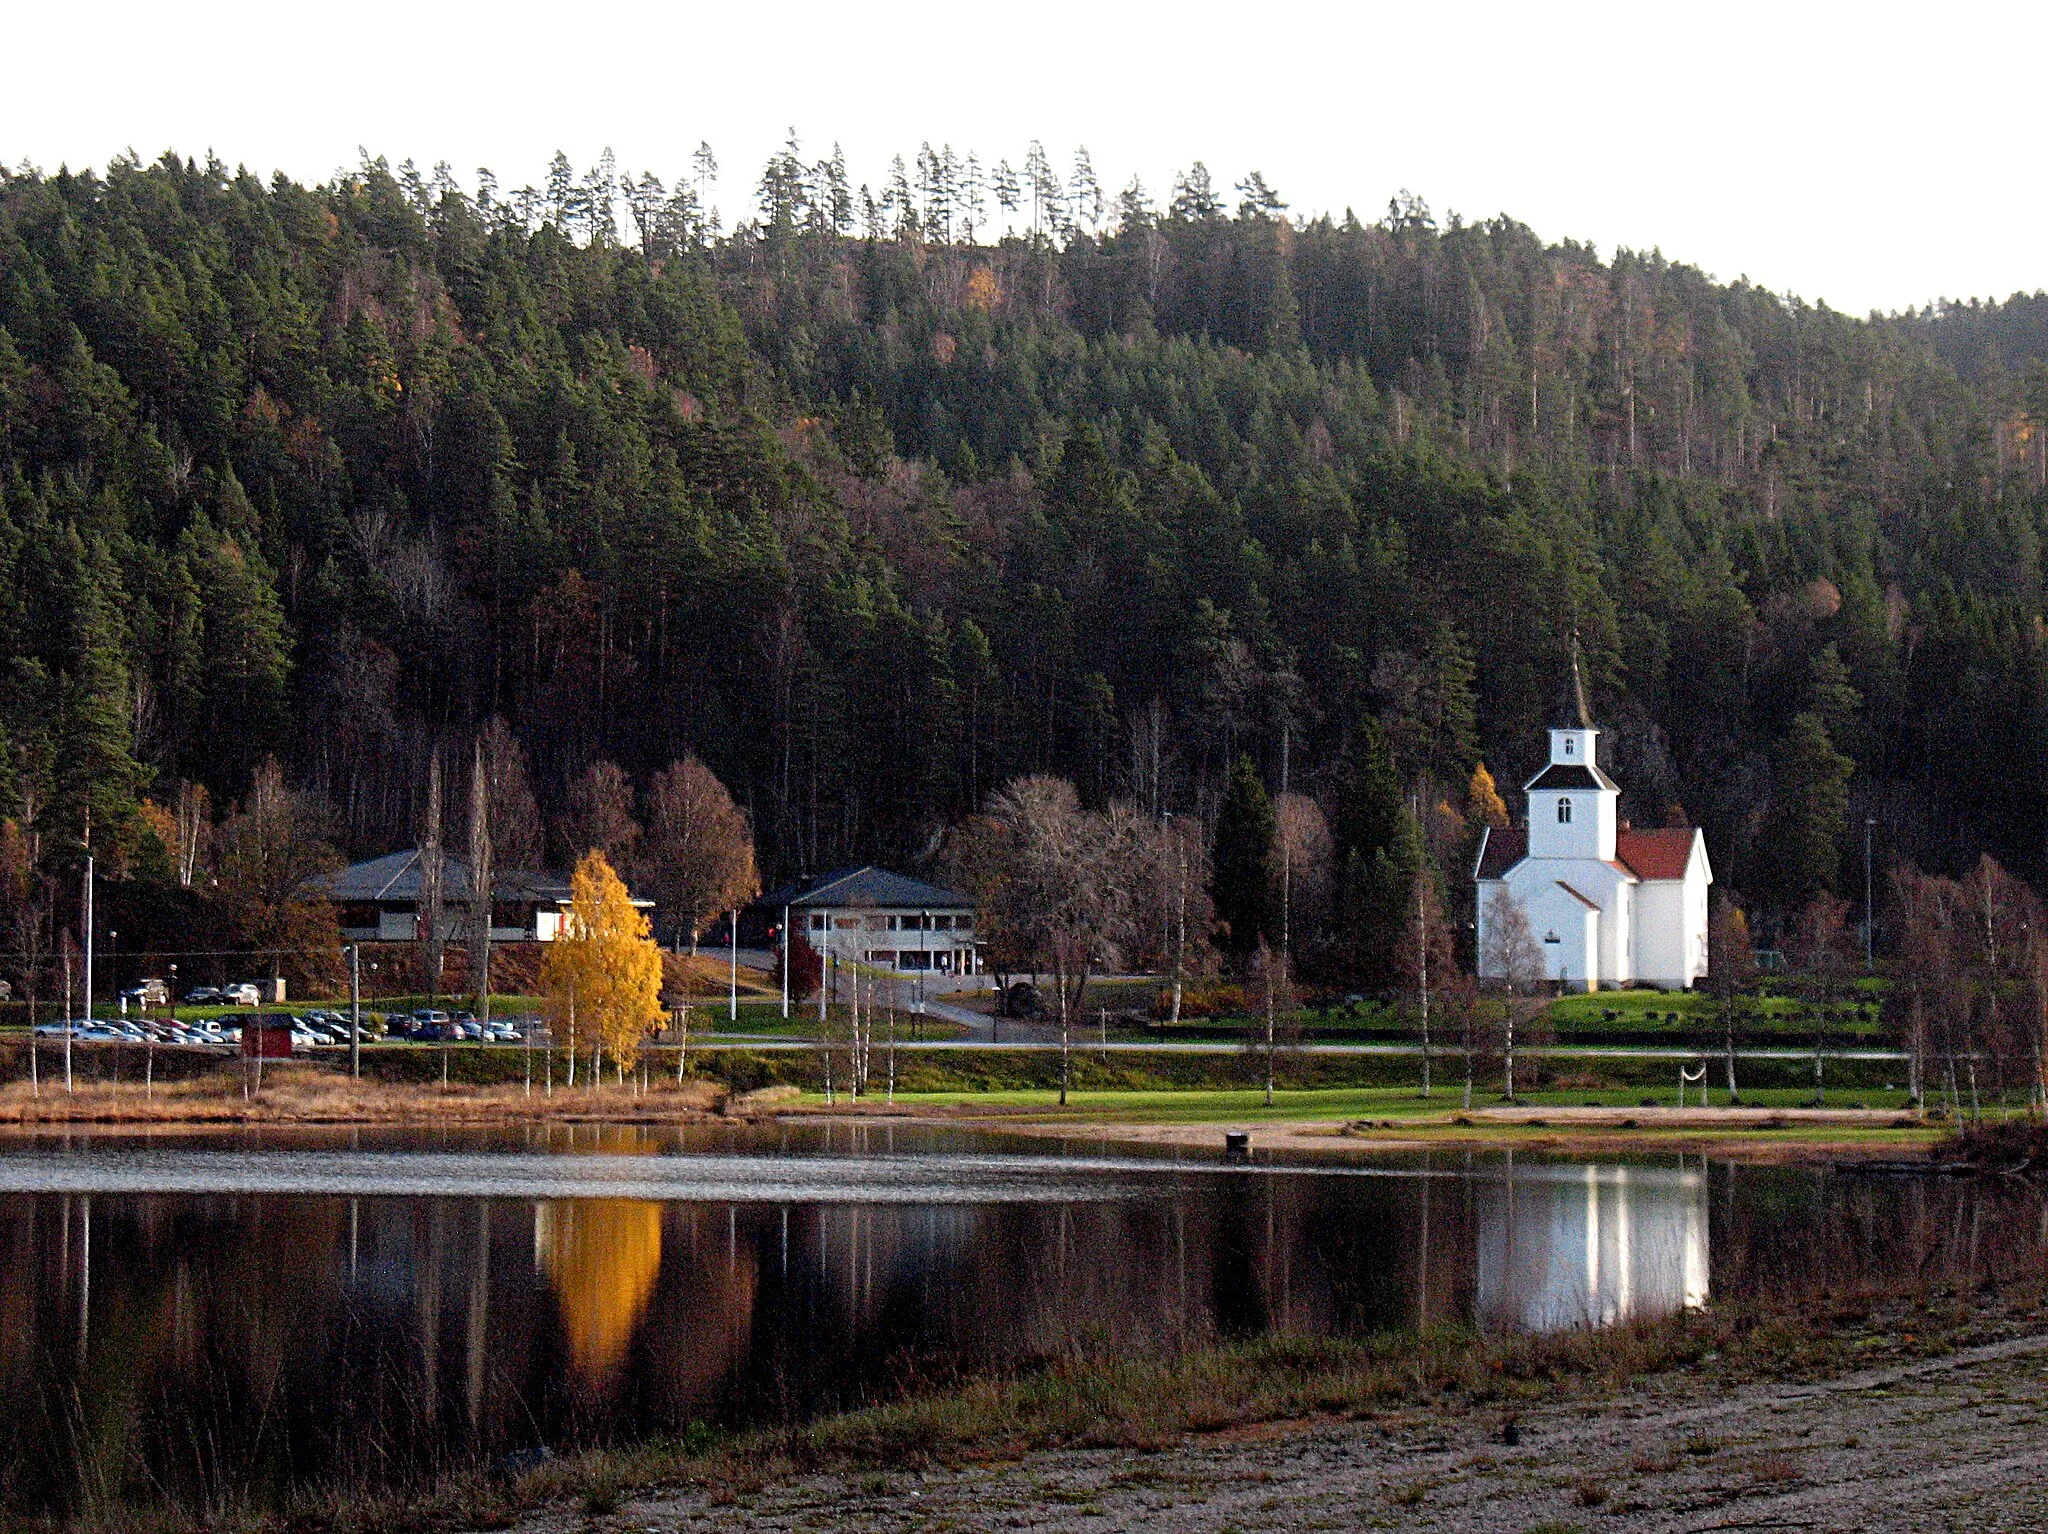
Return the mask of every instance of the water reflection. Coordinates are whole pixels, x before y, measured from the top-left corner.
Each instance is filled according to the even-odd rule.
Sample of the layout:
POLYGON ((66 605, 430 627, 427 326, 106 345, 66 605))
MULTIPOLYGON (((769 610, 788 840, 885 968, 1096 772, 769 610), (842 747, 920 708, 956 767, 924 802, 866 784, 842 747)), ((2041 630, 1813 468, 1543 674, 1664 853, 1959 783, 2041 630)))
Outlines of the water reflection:
POLYGON ((562 1313, 568 1350, 575 1369, 586 1382, 602 1382, 618 1368, 653 1295, 661 1264, 662 1240, 661 1205, 648 1202, 594 1199, 542 1204, 535 1209, 533 1245, 535 1261, 553 1285, 562 1313))
POLYGON ((444 1162, 451 1183, 489 1196, 431 1194, 433 1157, 414 1154, 383 1182, 399 1143, 209 1155, 228 1192, 174 1186, 102 1145, 1 1153, 0 1204, 0 1410, 16 1430, 0 1447, 0 1510, 74 1506, 87 1489, 163 1488, 184 1502, 270 1500, 311 1482, 402 1480, 537 1442, 596 1442, 678 1431, 694 1420, 765 1422, 872 1399, 916 1377, 1087 1347, 1150 1348, 1273 1331, 1348 1335, 1443 1322, 1532 1329, 1618 1321, 1754 1290, 1896 1272, 1963 1271, 2048 1241, 2039 1193, 1962 1184, 1883 1184, 1691 1162, 1569 1164, 1466 1157, 1293 1170, 1054 1155, 937 1140, 867 1156, 840 1143, 724 1138, 709 1147, 644 1136, 578 1141, 556 1168, 477 1167, 492 1147, 456 1142, 444 1162), (262 1194, 249 1189, 294 1162, 300 1182, 344 1175, 346 1191, 262 1194), (754 1198, 638 1197, 648 1185, 747 1189, 754 1198))
POLYGON ((1601 1325, 1705 1305, 1710 1289, 1708 1179, 1704 1161, 1697 1169, 1586 1165, 1579 1167, 1525 1167, 1493 1184, 1482 1201, 1479 1232, 1477 1316, 1486 1326, 1546 1330, 1585 1324, 1601 1325))

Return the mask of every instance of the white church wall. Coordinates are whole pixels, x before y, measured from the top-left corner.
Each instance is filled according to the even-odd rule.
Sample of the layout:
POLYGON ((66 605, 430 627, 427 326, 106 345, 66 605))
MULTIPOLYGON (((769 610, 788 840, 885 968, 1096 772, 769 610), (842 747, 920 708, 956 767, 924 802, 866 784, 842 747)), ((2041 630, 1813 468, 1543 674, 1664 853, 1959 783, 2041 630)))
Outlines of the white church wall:
POLYGON ((1684 881, 1659 881, 1646 882, 1638 888, 1637 930, 1638 977, 1642 983, 1662 989, 1683 989, 1691 980, 1685 922, 1686 888, 1684 881))
POLYGON ((1627 985, 1634 977, 1634 932, 1637 888, 1623 880, 1614 879, 1610 895, 1604 900, 1600 936, 1601 963, 1598 978, 1603 985, 1627 985))
POLYGON ((1525 884, 1510 880, 1510 890, 1522 905, 1543 957, 1545 979, 1581 989, 1597 982, 1599 914, 1551 879, 1529 881, 1525 884))
POLYGON ((1696 850, 1684 884, 1684 924, 1686 952, 1686 966, 1683 972, 1688 984, 1704 977, 1708 972, 1709 879, 1703 846, 1696 850))

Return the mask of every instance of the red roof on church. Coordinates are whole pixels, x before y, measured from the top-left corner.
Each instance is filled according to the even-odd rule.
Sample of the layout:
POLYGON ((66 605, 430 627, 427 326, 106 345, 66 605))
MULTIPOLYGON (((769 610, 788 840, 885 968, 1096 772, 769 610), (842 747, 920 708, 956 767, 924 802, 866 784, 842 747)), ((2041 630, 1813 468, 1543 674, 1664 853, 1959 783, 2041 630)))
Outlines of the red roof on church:
MULTIPOLYGON (((1694 827, 1667 827, 1643 830, 1627 829, 1617 834, 1617 862, 1640 880, 1683 880, 1697 833, 1694 827)), ((1526 828, 1488 828, 1473 876, 1479 880, 1498 880, 1527 855, 1528 837, 1526 828)))
POLYGON ((1697 832, 1695 827, 1679 826, 1643 830, 1627 829, 1619 832, 1617 838, 1617 857, 1643 880, 1679 880, 1684 879, 1697 832))
POLYGON ((1474 877, 1479 880, 1492 880, 1502 878, 1508 870, 1523 859, 1527 851, 1527 832, 1525 828, 1511 828, 1489 827, 1485 833, 1474 877))

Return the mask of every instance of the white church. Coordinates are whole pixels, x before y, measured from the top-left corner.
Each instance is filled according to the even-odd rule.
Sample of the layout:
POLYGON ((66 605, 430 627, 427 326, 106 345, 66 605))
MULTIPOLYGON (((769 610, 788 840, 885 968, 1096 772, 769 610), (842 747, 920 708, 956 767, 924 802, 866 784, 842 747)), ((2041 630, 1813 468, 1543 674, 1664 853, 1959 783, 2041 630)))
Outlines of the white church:
POLYGON ((1708 964, 1708 890, 1713 878, 1702 833, 1692 826, 1637 830, 1618 817, 1619 788, 1595 762, 1597 730, 1580 704, 1578 723, 1550 729, 1550 762, 1525 787, 1528 809, 1525 827, 1487 829, 1475 865, 1481 978, 1503 979, 1489 939, 1494 901, 1502 892, 1522 909, 1542 956, 1545 977, 1565 989, 1637 986, 1682 990, 1706 975, 1708 964))

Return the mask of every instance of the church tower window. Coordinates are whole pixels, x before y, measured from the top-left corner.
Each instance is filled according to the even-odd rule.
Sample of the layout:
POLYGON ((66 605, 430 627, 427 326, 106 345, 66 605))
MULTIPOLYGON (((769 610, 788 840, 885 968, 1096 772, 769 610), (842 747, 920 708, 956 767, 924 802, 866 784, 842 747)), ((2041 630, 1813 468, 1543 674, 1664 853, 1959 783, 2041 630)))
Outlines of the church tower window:
POLYGON ((1570 799, 1561 797, 1557 804, 1557 821, 1561 824, 1572 824, 1572 807, 1570 799))

